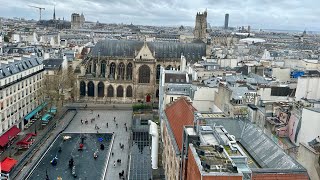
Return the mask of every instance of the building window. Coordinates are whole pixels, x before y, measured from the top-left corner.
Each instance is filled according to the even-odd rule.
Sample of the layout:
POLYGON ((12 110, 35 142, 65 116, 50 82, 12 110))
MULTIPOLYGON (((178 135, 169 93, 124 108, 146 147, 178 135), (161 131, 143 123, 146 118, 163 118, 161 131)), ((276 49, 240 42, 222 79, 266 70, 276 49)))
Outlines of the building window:
POLYGON ((107 91, 107 97, 114 97, 114 89, 112 85, 109 85, 107 91))
POLYGON ((94 84, 91 80, 88 84, 88 96, 90 97, 94 97, 94 84))
POLYGON ((170 97, 170 103, 173 102, 174 98, 173 100, 173 97, 170 97))
POLYGON ((110 79, 114 79, 115 77, 115 73, 116 65, 113 61, 110 65, 110 70, 109 77, 110 79))
POLYGON ((161 65, 159 63, 156 68, 157 68, 157 72, 156 77, 157 80, 160 79, 160 73, 161 65))
POLYGON ((105 77, 106 71, 106 62, 103 60, 101 63, 101 77, 105 77))
POLYGON ((125 66, 123 62, 121 62, 118 66, 118 79, 123 80, 124 80, 125 72, 125 66))
POLYGON ((123 87, 122 86, 118 86, 117 89, 117 97, 123 97, 123 87))
POLYGON ((132 63, 130 63, 132 62, 128 63, 126 70, 127 74, 126 75, 126 79, 128 80, 132 80, 132 63))
POLYGON ((150 83, 150 70, 149 66, 145 65, 142 65, 139 69, 139 83, 150 83))
POLYGON ((104 97, 104 83, 103 82, 99 82, 98 85, 98 97, 104 97))
POLYGON ((130 86, 129 85, 126 89, 126 97, 132 97, 132 87, 130 86))

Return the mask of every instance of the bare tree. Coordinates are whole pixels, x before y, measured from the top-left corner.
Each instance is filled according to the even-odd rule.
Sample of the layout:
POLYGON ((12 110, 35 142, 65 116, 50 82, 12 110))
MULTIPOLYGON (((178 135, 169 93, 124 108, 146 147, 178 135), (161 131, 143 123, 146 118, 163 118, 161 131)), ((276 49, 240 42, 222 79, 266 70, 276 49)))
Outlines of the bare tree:
POLYGON ((75 95, 75 83, 76 79, 71 66, 67 69, 54 72, 54 74, 45 74, 44 77, 42 89, 42 93, 43 93, 45 98, 48 102, 50 106, 56 106, 58 110, 62 107, 65 100, 65 96, 72 97, 76 96, 75 95))

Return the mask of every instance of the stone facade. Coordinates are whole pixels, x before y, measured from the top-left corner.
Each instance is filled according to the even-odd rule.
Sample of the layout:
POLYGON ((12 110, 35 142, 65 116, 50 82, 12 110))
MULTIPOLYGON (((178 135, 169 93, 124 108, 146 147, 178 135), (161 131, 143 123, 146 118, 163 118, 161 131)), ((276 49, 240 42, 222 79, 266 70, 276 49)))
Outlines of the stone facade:
POLYGON ((180 55, 188 52, 190 60, 198 60, 201 56, 205 56, 205 45, 201 44, 163 43, 150 43, 135 41, 116 41, 108 40, 97 44, 90 53, 88 57, 83 60, 80 66, 80 72, 78 72, 77 84, 79 91, 78 100, 90 100, 108 103, 116 102, 117 103, 146 102, 157 102, 159 94, 158 82, 160 77, 160 67, 166 67, 166 69, 180 69, 180 55))
POLYGON ((197 13, 196 18, 194 34, 195 39, 198 39, 204 41, 202 42, 206 42, 207 25, 207 11, 203 12, 205 13, 197 13))

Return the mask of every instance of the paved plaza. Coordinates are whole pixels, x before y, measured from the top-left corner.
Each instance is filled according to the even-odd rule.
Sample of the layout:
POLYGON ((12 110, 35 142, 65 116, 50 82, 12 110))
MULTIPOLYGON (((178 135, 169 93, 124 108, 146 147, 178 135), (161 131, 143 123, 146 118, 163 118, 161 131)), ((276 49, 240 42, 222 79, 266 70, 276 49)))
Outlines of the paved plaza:
MULTIPOLYGON (((66 134, 109 134, 112 138, 104 151, 104 161, 108 162, 106 174, 104 180, 119 179, 119 173, 123 171, 125 179, 127 179, 127 174, 129 162, 129 140, 131 133, 132 111, 128 110, 108 110, 93 108, 92 111, 89 107, 84 110, 78 110, 75 116, 63 133, 66 134), (120 159, 122 163, 113 163, 120 159), (121 143, 124 147, 123 148, 119 147, 121 143)), ((102 162, 98 162, 94 165, 94 161, 90 162, 93 158, 93 149, 85 155, 75 154, 75 156, 88 160, 87 169, 96 168, 92 171, 97 173, 98 175, 93 177, 83 178, 78 177, 74 179, 102 179, 103 176, 101 172, 105 170, 105 166, 102 162)), ((49 161, 51 160, 58 150, 58 146, 52 146, 50 150, 47 152, 48 156, 45 155, 39 166, 41 166, 42 174, 35 169, 32 174, 32 179, 45 175, 45 167, 49 168, 52 166, 49 161)), ((64 158, 64 168, 60 169, 56 166, 52 174, 48 168, 48 175, 57 175, 56 172, 65 171, 60 174, 70 175, 70 168, 68 171, 68 162, 70 158, 69 156, 64 158)), ((73 144, 68 149, 71 151, 77 146, 73 144)), ((96 138, 94 138, 92 146, 96 146, 96 138)), ((81 175, 90 174, 87 170, 84 174, 83 171, 81 175)), ((61 125, 65 125, 62 118, 61 125)), ((78 160, 74 159, 75 163, 78 160)), ((66 124, 69 121, 65 121, 66 124)), ((82 171, 83 169, 77 169, 82 171)), ((70 154, 69 152, 65 154, 70 154)), ((66 117, 68 117, 67 113, 66 117)))
POLYGON ((57 177, 61 177, 63 179, 102 179, 105 173, 105 169, 109 153, 108 153, 110 145, 112 138, 112 134, 102 134, 90 133, 86 134, 72 133, 62 133, 55 141, 44 157, 39 163, 36 168, 28 179, 35 180, 41 180, 46 179, 46 175, 48 175, 49 179, 57 179, 57 177), (74 171, 75 177, 72 173, 72 166, 69 167, 69 161, 73 158, 74 171), (53 166, 50 162, 56 157, 57 164, 53 166), (84 146, 82 150, 79 150, 79 144, 83 141, 84 146), (93 154, 97 151, 98 158, 94 159, 93 154), (104 149, 99 148, 102 143, 104 145, 104 149))

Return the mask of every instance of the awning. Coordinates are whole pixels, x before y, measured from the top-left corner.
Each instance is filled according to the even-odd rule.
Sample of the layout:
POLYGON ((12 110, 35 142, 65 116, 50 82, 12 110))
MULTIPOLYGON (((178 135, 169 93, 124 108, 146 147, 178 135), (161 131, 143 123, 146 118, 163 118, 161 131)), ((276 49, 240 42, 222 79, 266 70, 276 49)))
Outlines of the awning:
POLYGON ((54 107, 51 107, 48 111, 48 113, 56 114, 57 110, 57 108, 53 106, 54 107))
POLYGON ((33 117, 33 116, 44 108, 44 107, 49 103, 45 102, 43 103, 35 109, 24 118, 24 119, 28 121, 29 119, 33 117))
POLYGON ((11 140, 20 132, 20 129, 15 126, 14 126, 11 128, 6 132, 2 135, 0 137, 0 146, 3 147, 11 140))
POLYGON ((43 121, 49 121, 52 116, 51 115, 47 113, 46 115, 45 113, 44 117, 43 115, 41 119, 43 121))
POLYGON ((14 166, 15 166, 17 162, 18 161, 12 158, 6 157, 1 163, 1 171, 6 172, 4 173, 9 173, 14 166))
POLYGON ((27 145, 31 143, 33 142, 29 141, 30 140, 32 136, 36 136, 37 135, 33 133, 29 133, 24 137, 26 138, 24 138, 20 141, 15 144, 20 145, 27 145))

